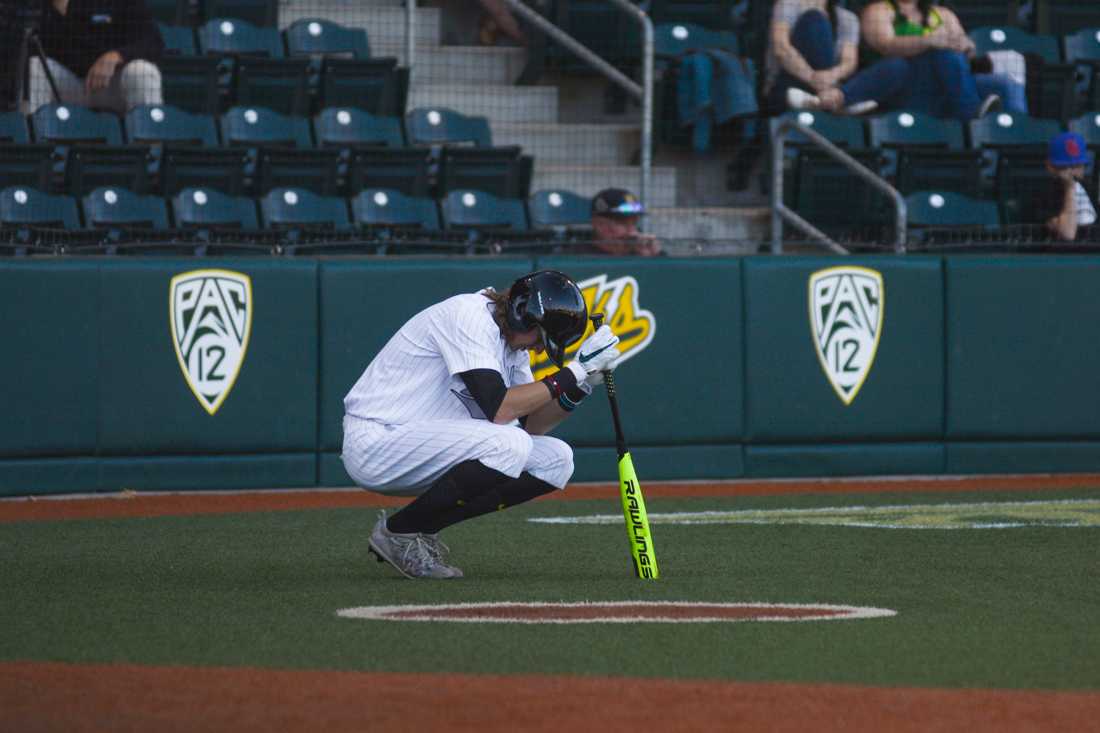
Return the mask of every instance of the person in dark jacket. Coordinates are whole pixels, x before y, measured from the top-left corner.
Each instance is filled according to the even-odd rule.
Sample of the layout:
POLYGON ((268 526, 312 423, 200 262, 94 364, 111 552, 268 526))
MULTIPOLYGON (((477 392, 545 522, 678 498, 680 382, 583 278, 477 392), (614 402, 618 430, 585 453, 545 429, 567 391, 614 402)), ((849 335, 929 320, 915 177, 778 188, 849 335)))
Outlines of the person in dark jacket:
POLYGON ((1035 221, 1043 224, 1051 238, 1057 242, 1070 242, 1093 238, 1098 233, 1094 226, 1097 222, 1099 203, 1096 192, 1082 182, 1091 159, 1084 138, 1073 131, 1056 135, 1049 144, 1046 168, 1050 175, 1047 185, 1035 191, 1031 204, 1031 214, 1035 221))
POLYGON ((113 110, 122 113, 139 104, 162 104, 161 77, 156 64, 164 48, 161 36, 144 0, 46 0, 39 34, 51 74, 58 86, 59 100, 55 99, 39 57, 33 55, 29 61, 28 90, 29 111, 33 113, 40 105, 52 102, 113 110))

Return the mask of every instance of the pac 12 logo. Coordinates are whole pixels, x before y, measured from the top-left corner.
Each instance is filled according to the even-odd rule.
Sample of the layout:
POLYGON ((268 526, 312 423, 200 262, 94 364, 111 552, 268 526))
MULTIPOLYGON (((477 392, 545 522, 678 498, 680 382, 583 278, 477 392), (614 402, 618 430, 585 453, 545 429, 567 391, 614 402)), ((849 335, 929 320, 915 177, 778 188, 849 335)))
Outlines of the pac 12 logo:
MULTIPOLYGON (((589 314, 604 313, 604 321, 620 339, 618 346, 621 353, 619 364, 643 351, 652 340, 656 332, 656 321, 652 313, 641 308, 638 303, 639 287, 635 279, 629 275, 610 280, 606 273, 577 282, 587 305, 589 314)), ((558 370, 545 354, 531 354, 531 368, 536 381, 558 370)), ((594 330, 590 321, 583 337, 566 351, 566 360, 573 358, 583 341, 594 330)))
POLYGON ((877 350, 882 329, 885 294, 882 275, 877 271, 862 267, 844 266, 824 269, 813 273, 809 279, 809 317, 815 349, 820 363, 831 386, 845 405, 850 405, 858 394, 872 367, 877 350))
POLYGON ((210 415, 214 415, 226 399, 238 376, 248 348, 252 316, 252 291, 250 278, 242 273, 217 269, 189 271, 171 278, 169 290, 170 320, 174 348, 186 382, 200 404, 210 415))

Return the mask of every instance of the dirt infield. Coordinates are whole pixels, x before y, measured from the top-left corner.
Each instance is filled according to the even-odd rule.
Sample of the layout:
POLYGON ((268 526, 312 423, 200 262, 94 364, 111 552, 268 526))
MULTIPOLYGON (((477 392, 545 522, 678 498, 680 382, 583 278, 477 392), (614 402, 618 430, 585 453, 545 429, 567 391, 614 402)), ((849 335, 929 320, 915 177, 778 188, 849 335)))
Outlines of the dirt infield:
MULTIPOLYGON (((198 492, 163 494, 144 494, 133 492, 74 498, 61 497, 0 500, 0 522, 47 520, 197 515, 257 511, 282 511, 360 507, 366 508, 400 506, 408 502, 408 498, 394 498, 357 490, 245 491, 237 493, 198 492)), ((704 482, 654 482, 643 485, 646 498, 694 498, 812 494, 884 493, 1043 490, 1100 486, 1100 474, 1064 474, 1057 475, 909 478, 880 478, 704 482)), ((617 484, 577 484, 538 500, 542 501, 617 498, 617 484)))
POLYGON ((59 664, 43 662, 0 663, 0 706, 4 730, 23 731, 233 731, 327 732, 376 730, 531 731, 645 730, 650 731, 753 730, 784 731, 896 731, 967 730, 971 733, 1047 730, 1086 730, 1100 715, 1100 693, 882 688, 841 685, 729 682, 527 675, 515 676, 384 674, 359 672, 59 664))

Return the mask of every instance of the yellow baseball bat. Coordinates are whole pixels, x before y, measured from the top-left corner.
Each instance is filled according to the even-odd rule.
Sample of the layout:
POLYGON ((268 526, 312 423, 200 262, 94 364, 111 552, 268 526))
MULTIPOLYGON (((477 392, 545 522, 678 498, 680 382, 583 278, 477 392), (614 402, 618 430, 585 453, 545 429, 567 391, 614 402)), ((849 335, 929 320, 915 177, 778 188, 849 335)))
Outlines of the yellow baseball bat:
MULTIPOLYGON (((604 371, 603 377, 609 401, 616 437, 620 496, 631 551, 632 563, 636 577, 644 579, 658 579, 659 572, 643 494, 622 429, 613 375, 610 371, 604 371)), ((594 314, 590 317, 596 329, 600 327, 604 314, 594 314)))

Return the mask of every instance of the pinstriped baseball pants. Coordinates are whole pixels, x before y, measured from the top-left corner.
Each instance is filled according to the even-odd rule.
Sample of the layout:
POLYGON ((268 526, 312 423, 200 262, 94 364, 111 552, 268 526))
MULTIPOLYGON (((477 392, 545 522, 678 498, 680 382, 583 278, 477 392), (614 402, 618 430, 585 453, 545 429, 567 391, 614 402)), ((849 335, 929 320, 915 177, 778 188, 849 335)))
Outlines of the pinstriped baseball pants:
POLYGON ((533 436, 517 426, 496 425, 485 420, 470 419, 421 421, 400 425, 386 425, 345 415, 342 459, 347 472, 358 485, 375 492, 403 496, 417 496, 452 467, 464 461, 474 460, 514 478, 525 472, 560 489, 566 485, 573 472, 573 451, 564 441, 550 436, 533 436))

